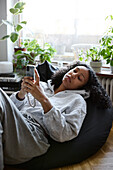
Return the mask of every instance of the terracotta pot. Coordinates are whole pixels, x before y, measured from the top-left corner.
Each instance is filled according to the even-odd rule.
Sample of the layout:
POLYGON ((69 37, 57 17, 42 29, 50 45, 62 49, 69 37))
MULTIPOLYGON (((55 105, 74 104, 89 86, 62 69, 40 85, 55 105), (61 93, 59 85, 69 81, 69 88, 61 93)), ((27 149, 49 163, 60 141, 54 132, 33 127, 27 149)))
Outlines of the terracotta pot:
POLYGON ((15 48, 14 46, 14 53, 20 50, 22 51, 26 51, 26 48, 22 47, 20 47, 16 46, 15 48))

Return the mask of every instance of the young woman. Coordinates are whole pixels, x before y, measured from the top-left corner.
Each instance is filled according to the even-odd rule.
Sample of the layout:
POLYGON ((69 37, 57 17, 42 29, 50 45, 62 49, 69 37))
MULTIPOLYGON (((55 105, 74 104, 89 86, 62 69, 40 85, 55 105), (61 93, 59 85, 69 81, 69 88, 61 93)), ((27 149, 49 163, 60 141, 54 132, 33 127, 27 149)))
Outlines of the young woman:
POLYGON ((62 69, 56 72, 51 79, 47 83, 39 81, 39 75, 35 69, 36 78, 36 82, 29 77, 24 77, 20 91, 12 94, 10 98, 0 89, 0 151, 0 166, 1 170, 3 169, 3 161, 7 164, 16 164, 24 162, 29 160, 36 156, 40 156, 46 152, 50 146, 48 142, 48 135, 52 138, 57 141, 62 142, 70 140, 74 138, 78 135, 85 117, 87 113, 87 108, 85 98, 91 96, 92 100, 99 105, 107 108, 111 106, 111 102, 109 97, 105 91, 99 83, 97 78, 95 74, 91 68, 84 64, 77 63, 72 65, 66 69, 62 69), (31 107, 31 103, 36 102, 35 107, 31 107), (29 101, 28 99, 26 93, 29 97, 29 101))

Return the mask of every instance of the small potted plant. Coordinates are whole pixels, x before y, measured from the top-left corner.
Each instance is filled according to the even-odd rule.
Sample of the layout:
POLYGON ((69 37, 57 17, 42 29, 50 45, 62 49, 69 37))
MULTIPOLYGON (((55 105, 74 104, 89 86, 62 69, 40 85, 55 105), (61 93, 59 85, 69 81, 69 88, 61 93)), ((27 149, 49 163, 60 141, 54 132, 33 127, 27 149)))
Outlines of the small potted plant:
POLYGON ((52 58, 56 51, 57 50, 50 45, 51 44, 45 43, 43 49, 42 47, 40 52, 40 50, 38 51, 37 52, 38 56, 39 54, 40 61, 42 64, 45 60, 51 62, 51 58, 52 58))
POLYGON ((107 64, 110 64, 111 70, 113 73, 113 46, 112 42, 113 40, 113 36, 107 35, 101 38, 103 39, 100 40, 101 44, 101 54, 103 57, 103 59, 105 59, 107 64))
POLYGON ((51 59, 56 51, 50 44, 47 43, 46 42, 42 48, 38 43, 36 39, 31 40, 27 39, 21 44, 25 47, 23 48, 26 48, 26 51, 24 51, 18 50, 16 53, 15 51, 13 63, 15 63, 15 67, 18 69, 19 68, 26 67, 27 64, 33 64, 35 65, 37 61, 36 58, 39 57, 41 63, 45 61, 46 60, 50 62, 51 62, 51 59))
MULTIPOLYGON (((111 25, 107 30, 104 35, 100 40, 101 48, 101 52, 100 50, 101 57, 102 55, 104 60, 105 59, 107 64, 110 64, 112 74, 113 72, 113 28, 111 25)), ((113 19, 113 16, 111 15, 109 16, 107 16, 106 19, 110 18, 112 22, 113 19)))
POLYGON ((79 60, 82 61, 84 60, 85 62, 88 61, 89 61, 91 66, 94 70, 96 72, 100 72, 101 71, 102 63, 101 58, 100 47, 99 46, 95 46, 91 48, 86 50, 87 51, 81 50, 81 52, 79 54, 79 60))
MULTIPOLYGON (((90 59, 91 61, 90 63, 93 68, 94 61, 96 65, 97 64, 101 66, 102 65, 101 62, 101 58, 105 59, 107 64, 110 64, 111 71, 113 74, 113 28, 112 24, 108 27, 108 28, 102 37, 99 41, 99 45, 96 47, 94 47, 90 49, 85 52, 82 49, 81 52, 79 54, 79 60, 89 61, 87 60, 90 59)), ((110 15, 106 17, 105 20, 109 19, 111 20, 111 24, 112 23, 113 19, 113 15, 110 15)))

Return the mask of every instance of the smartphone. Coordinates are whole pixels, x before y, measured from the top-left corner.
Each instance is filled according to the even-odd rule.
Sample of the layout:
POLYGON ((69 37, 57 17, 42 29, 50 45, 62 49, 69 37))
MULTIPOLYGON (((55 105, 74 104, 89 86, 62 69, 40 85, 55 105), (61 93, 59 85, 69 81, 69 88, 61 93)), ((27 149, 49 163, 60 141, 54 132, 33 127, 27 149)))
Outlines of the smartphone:
POLYGON ((26 76, 31 77, 35 80, 35 71, 34 73, 35 66, 33 65, 27 65, 26 70, 26 76))

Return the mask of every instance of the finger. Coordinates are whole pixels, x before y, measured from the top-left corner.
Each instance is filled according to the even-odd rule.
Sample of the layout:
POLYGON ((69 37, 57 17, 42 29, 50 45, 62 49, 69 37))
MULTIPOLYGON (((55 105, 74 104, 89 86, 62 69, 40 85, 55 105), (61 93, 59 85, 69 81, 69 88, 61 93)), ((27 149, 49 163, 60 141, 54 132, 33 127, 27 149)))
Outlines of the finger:
POLYGON ((24 80, 22 80, 21 87, 22 89, 24 86, 24 80))
POLYGON ((25 76, 24 79, 28 79, 33 80, 33 77, 25 76))
POLYGON ((33 90, 33 86, 30 84, 29 83, 25 83, 24 86, 25 90, 26 88, 31 90, 32 88, 33 90))
POLYGON ((25 87, 24 86, 24 90, 26 93, 30 93, 31 90, 29 88, 25 87))
POLYGON ((37 69, 35 69, 35 74, 36 80, 36 84, 39 85, 40 77, 38 73, 37 69))
POLYGON ((25 86, 29 84, 30 86, 34 86, 35 84, 33 83, 35 82, 28 79, 26 79, 23 84, 25 86))

